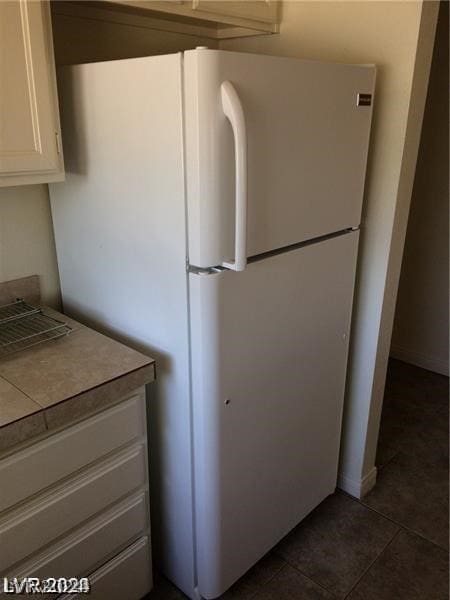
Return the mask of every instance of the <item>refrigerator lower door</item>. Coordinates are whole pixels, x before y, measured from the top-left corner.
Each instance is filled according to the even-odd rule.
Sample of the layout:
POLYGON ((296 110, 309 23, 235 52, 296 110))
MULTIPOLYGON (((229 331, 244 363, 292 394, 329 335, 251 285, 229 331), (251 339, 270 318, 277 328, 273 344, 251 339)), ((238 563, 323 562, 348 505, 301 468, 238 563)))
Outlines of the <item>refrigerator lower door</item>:
POLYGON ((193 441, 194 451, 196 563, 198 591, 203 598, 215 598, 226 590, 335 488, 336 483, 353 289, 358 239, 358 232, 353 232, 251 263, 243 273, 224 272, 211 275, 189 274, 192 366, 193 441))
POLYGON ((244 185, 247 190, 247 253, 249 257, 359 225, 360 221, 372 109, 371 102, 375 79, 375 66, 337 64, 255 54, 203 49, 184 52, 184 86, 185 144, 189 253, 189 263, 199 267, 212 267, 235 260, 236 210, 238 191, 244 185), (233 92, 236 119, 233 128, 229 102, 224 95, 224 82, 233 92), (247 185, 239 168, 245 154, 247 185), (361 102, 361 94, 371 98, 361 102))

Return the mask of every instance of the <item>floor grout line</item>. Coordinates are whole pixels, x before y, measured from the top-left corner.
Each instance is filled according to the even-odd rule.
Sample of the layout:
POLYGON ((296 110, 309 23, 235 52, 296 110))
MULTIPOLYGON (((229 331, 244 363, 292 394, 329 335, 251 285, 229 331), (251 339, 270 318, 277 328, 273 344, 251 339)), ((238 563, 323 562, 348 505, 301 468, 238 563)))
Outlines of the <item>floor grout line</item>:
POLYGON ((379 473, 387 466, 400 454, 401 450, 397 450, 393 456, 383 464, 381 465, 376 465, 377 470, 377 474, 379 473))
POLYGON ((312 578, 312 577, 303 572, 299 567, 289 561, 283 558, 288 566, 289 566, 293 568, 298 572, 304 577, 320 588, 325 591, 334 598, 338 599, 338 597, 326 587, 322 584, 313 579, 312 578))
POLYGON ((450 552, 450 549, 445 548, 433 541, 429 539, 424 535, 418 532, 403 524, 391 517, 383 513, 367 504, 361 500, 352 496, 343 490, 339 490, 338 494, 339 493, 343 494, 352 500, 358 503, 374 513, 382 517, 406 531, 426 541, 436 547, 448 553, 450 552))
POLYGON ((277 556, 282 560, 284 564, 278 569, 274 575, 267 580, 262 586, 258 586, 262 588, 263 587, 273 580, 288 564, 286 560, 278 555, 277 556))
POLYGON ((376 557, 368 566, 363 572, 348 592, 344 597, 343 600, 346 600, 355 589, 362 579, 365 576, 375 563, 392 543, 398 535, 402 529, 398 529, 389 542, 387 543, 376 557))
POLYGON ((450 549, 445 548, 433 541, 428 538, 424 535, 392 518, 388 516, 374 508, 373 508, 362 502, 360 502, 363 506, 367 508, 373 512, 385 518, 402 529, 420 538, 438 548, 444 551, 448 554, 450 549))
POLYGON ((262 585, 258 585, 253 595, 249 597, 249 600, 250 600, 256 596, 259 592, 263 590, 265 586, 271 582, 288 564, 286 560, 282 557, 279 555, 275 553, 275 555, 281 559, 284 564, 263 584, 262 585))

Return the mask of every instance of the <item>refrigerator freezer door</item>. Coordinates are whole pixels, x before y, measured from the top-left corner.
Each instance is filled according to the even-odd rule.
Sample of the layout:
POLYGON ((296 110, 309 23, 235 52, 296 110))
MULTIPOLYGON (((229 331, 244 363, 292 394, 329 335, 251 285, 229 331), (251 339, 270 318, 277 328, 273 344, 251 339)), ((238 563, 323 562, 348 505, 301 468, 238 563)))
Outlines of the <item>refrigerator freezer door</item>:
POLYGON ((247 134, 248 196, 247 255, 251 256, 358 225, 360 220, 372 107, 368 105, 357 105, 358 94, 373 94, 375 67, 325 63, 242 53, 201 49, 184 52, 184 70, 185 152, 188 212, 189 264, 201 267, 215 266, 235 260, 235 141, 230 123, 224 113, 221 95, 221 85, 228 80, 236 91, 243 108, 247 134))
POLYGON ((199 593, 206 598, 214 598, 221 594, 320 502, 335 489, 337 470, 358 232, 353 232, 248 264, 243 273, 224 272, 209 276, 190 274, 190 286, 195 473, 197 568, 199 593))

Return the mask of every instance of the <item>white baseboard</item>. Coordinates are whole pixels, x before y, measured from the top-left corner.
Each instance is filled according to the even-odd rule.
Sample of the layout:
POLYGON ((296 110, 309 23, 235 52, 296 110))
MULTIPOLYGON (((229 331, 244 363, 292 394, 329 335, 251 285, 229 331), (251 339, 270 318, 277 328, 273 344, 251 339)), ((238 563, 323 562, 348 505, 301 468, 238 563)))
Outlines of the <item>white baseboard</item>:
POLYGON ((396 345, 392 345, 390 351, 390 355, 394 358, 443 375, 449 376, 449 363, 442 359, 410 350, 396 345))
POLYGON ((343 475, 339 475, 338 478, 337 487, 352 496, 361 499, 375 486, 377 475, 377 468, 374 466, 366 476, 360 480, 355 480, 343 475))

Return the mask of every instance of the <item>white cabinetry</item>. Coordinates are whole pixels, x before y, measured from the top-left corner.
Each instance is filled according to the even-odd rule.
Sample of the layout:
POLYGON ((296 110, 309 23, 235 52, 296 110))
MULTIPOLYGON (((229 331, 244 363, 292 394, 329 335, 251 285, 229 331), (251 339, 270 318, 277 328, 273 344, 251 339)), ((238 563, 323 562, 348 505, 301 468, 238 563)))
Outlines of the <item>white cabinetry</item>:
POLYGON ((49 3, 44 1, 7 0, 0 3, 0 186, 6 186, 57 181, 64 179, 62 156, 60 145, 60 132, 53 51, 49 3))
POLYGON ((135 24, 141 27, 209 38, 215 40, 246 36, 276 33, 279 29, 279 8, 280 0, 118 0, 103 0, 93 3, 80 0, 64 1, 53 2, 53 9, 56 14, 128 24, 135 24))
POLYGON ((37 577, 41 579, 65 577, 90 577, 93 598, 117 598, 119 581, 130 587, 123 591, 128 600, 137 600, 150 591, 152 584, 151 557, 149 538, 149 517, 145 399, 145 393, 143 388, 113 407, 66 429, 43 439, 20 451, 0 459, 0 479, 7 483, 0 490, 0 572, 7 577, 37 577))
POLYGON ((236 0, 193 0, 192 8, 206 13, 210 13, 226 17, 235 17, 250 21, 245 23, 249 25, 251 21, 267 23, 277 23, 277 0, 252 0, 248 1, 236 0))

